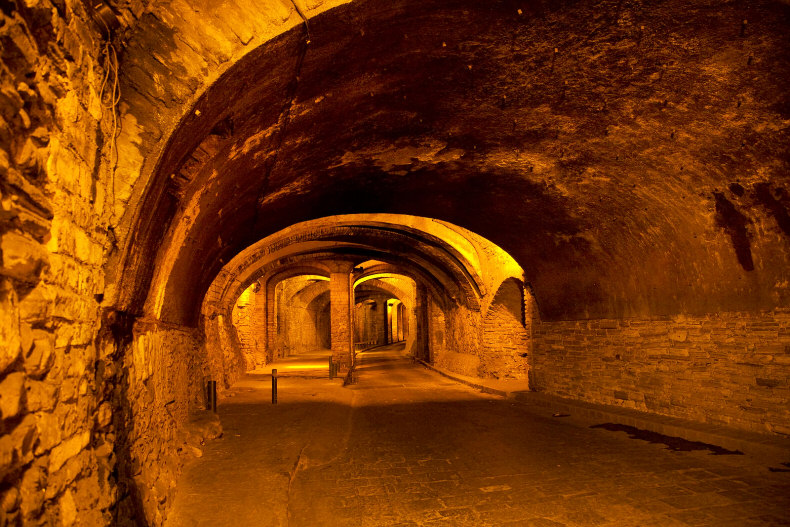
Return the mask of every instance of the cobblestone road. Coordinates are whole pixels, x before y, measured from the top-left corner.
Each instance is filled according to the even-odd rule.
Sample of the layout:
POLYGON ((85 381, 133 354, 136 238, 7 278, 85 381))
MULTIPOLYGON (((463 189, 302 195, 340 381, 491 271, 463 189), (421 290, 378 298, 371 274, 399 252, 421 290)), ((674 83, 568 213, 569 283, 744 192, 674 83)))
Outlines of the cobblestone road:
POLYGON ((608 431, 571 418, 554 418, 512 402, 481 394, 415 365, 391 350, 363 353, 356 383, 346 389, 324 380, 282 381, 281 405, 270 406, 268 385, 251 379, 239 384, 235 401, 221 406, 225 437, 207 446, 205 456, 186 470, 170 525, 281 525, 310 526, 327 525, 374 526, 384 525, 557 526, 790 525, 790 472, 772 472, 744 455, 713 455, 708 451, 673 451, 662 445, 628 438, 625 433, 608 431))

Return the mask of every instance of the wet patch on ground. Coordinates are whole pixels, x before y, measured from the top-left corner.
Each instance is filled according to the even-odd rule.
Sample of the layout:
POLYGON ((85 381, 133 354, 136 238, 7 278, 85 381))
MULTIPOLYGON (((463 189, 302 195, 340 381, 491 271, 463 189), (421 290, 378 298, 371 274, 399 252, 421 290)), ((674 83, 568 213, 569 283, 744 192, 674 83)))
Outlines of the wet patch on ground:
POLYGON ((737 450, 733 451, 719 446, 696 441, 690 441, 679 437, 669 436, 654 432, 640 429, 631 426, 612 423, 603 423, 605 424, 594 425, 589 428, 599 428, 611 431, 619 431, 626 432, 631 439, 637 439, 653 443, 666 445, 669 450, 678 451, 708 450, 714 455, 743 455, 743 452, 737 450))

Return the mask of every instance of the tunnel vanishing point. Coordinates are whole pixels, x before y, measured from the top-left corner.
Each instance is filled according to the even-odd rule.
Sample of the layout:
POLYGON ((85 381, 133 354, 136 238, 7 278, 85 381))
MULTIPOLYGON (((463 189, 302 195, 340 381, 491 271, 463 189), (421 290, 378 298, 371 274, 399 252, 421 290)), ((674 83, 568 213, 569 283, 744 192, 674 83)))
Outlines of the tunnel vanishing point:
POLYGON ((190 458, 190 424, 206 407, 206 382, 216 380, 220 398, 242 375, 299 353, 324 349, 342 377, 353 368, 359 349, 400 341, 409 355, 446 372, 486 380, 524 380, 534 392, 776 437, 790 437, 790 4, 784 0, 420 0, 3 0, 0 25, 0 523, 11 525, 162 525, 167 515, 185 459, 190 458))

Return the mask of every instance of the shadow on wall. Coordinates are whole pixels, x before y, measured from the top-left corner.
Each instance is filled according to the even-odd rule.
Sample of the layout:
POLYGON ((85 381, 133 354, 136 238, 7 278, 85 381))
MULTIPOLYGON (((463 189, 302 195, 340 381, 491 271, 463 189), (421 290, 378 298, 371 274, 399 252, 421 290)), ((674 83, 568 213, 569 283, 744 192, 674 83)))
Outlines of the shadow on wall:
POLYGON ((527 379, 529 370, 529 355, 530 339, 529 332, 525 325, 524 304, 524 289, 521 282, 511 277, 501 284, 483 321, 483 333, 479 376, 500 379, 527 379))

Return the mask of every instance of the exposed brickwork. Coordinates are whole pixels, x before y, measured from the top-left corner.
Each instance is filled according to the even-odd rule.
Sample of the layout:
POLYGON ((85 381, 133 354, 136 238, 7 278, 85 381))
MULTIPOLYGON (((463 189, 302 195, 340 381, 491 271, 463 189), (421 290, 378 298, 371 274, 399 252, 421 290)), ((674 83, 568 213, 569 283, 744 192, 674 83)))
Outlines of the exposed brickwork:
POLYGON ((135 335, 130 354, 125 355, 123 366, 127 374, 118 390, 121 413, 118 417, 118 427, 124 447, 117 449, 116 455, 122 457, 120 467, 135 485, 120 506, 120 518, 130 518, 142 511, 143 515, 152 525, 162 524, 175 491, 176 478, 180 473, 184 455, 189 452, 184 428, 190 413, 205 407, 204 382, 212 376, 201 356, 202 338, 196 330, 165 327, 150 323, 138 323, 135 328, 135 335))
POLYGON ((353 293, 350 274, 341 272, 333 272, 330 276, 330 301, 331 323, 331 346, 334 361, 340 364, 341 369, 348 368, 350 364, 350 355, 352 351, 352 308, 351 297, 353 293))
MULTIPOLYGON (((782 3, 663 2, 640 10, 596 1, 546 4, 515 13, 509 3, 365 1, 310 22, 316 37, 308 49, 305 20, 346 2, 337 0, 286 3, 271 1, 188 2, 107 0, 121 20, 119 121, 115 120, 113 54, 85 9, 98 3, 54 0, 4 1, 0 24, 0 524, 119 524, 126 520, 162 524, 184 452, 182 436, 189 411, 201 407, 204 380, 218 379, 221 391, 259 358, 250 350, 264 346, 277 355, 309 335, 284 334, 279 342, 272 312, 260 335, 250 312, 245 333, 232 329, 230 289, 247 287, 249 277, 229 273, 230 285, 215 279, 220 268, 249 244, 293 222, 324 215, 374 209, 442 218, 478 231, 510 251, 528 271, 552 323, 535 324, 532 380, 546 392, 788 435, 788 313, 756 314, 758 310, 789 306, 788 245, 786 40, 788 13, 782 3), (753 311, 694 318, 654 319, 649 314, 723 310, 753 311), (638 316, 643 319, 561 322, 562 318, 638 316), (205 288, 212 283, 210 309, 197 316, 205 288), (759 30, 739 26, 744 17, 760 21, 759 30)), ((431 239, 348 225, 342 233, 333 227, 278 241, 277 250, 310 240, 334 251, 344 243, 422 259, 435 298, 419 302, 431 316, 420 317, 428 352, 438 365, 469 375, 523 376, 520 351, 531 330, 520 331, 510 301, 490 304, 500 281, 495 253, 464 243, 449 252, 431 239), (464 254, 480 266, 458 264, 464 254)), ((352 304, 334 288, 333 346, 348 354, 352 304)), ((256 305, 274 309, 269 296, 256 305)))
POLYGON ((702 317, 681 317, 653 320, 602 320, 541 323, 534 326, 535 343, 532 358, 532 378, 535 389, 562 396, 615 405, 761 432, 790 433, 790 312, 775 312, 758 315, 746 313, 727 313, 702 317))
POLYGON ((355 306, 355 316, 354 320, 355 328, 355 347, 358 349, 386 344, 386 332, 387 328, 386 309, 386 303, 389 295, 380 294, 370 296, 363 302, 357 302, 355 306))
POLYGON ((238 300, 232 312, 232 320, 245 361, 245 371, 251 370, 266 363, 266 353, 265 348, 267 331, 266 324, 266 310, 265 291, 259 286, 253 284, 238 300))
POLYGON ((522 312, 524 304, 521 287, 513 280, 506 280, 499 289, 483 322, 483 331, 479 372, 481 377, 526 379, 528 374, 528 364, 529 336, 524 325, 522 312))

